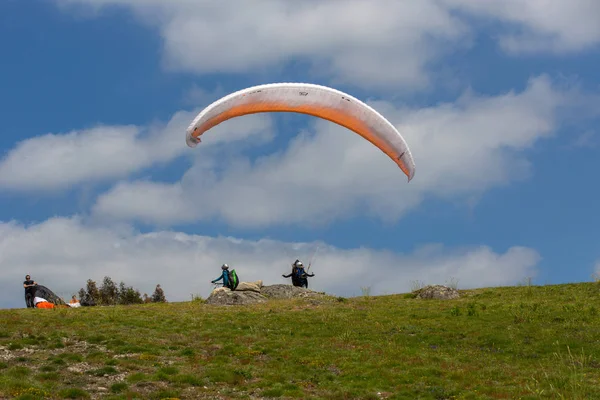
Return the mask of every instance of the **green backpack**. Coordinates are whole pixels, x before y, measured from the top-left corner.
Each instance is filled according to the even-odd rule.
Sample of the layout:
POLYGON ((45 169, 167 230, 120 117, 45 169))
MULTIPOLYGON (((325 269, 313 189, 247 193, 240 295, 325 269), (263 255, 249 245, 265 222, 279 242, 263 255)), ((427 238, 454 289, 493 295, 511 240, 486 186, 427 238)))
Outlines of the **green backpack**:
POLYGON ((239 280, 236 272, 234 268, 233 270, 229 271, 229 287, 231 290, 235 290, 237 287, 239 283, 239 280))

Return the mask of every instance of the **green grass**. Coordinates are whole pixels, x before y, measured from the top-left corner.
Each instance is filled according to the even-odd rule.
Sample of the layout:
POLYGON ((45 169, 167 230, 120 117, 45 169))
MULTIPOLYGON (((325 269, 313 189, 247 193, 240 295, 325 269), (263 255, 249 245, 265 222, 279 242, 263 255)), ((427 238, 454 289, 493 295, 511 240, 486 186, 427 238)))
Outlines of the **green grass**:
POLYGON ((271 398, 294 399, 600 399, 600 286, 594 283, 494 288, 461 291, 461 299, 447 301, 415 299, 408 295, 368 296, 347 299, 339 298, 279 300, 252 306, 216 307, 197 301, 177 303, 47 310, 21 309, 0 311, 0 398, 35 399, 95 398, 118 399, 204 398, 235 399, 271 398))

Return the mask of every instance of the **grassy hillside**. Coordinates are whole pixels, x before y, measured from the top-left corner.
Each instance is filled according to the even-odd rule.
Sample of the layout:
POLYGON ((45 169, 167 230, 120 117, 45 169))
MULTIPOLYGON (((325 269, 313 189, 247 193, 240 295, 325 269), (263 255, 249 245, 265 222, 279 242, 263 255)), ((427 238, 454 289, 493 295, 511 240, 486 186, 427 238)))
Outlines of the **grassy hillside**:
POLYGON ((393 399, 600 399, 600 288, 595 282, 541 287, 531 286, 461 291, 462 299, 445 301, 412 299, 409 295, 352 298, 296 299, 243 307, 216 307, 196 302, 49 310, 0 310, 0 398, 36 399, 41 398, 182 398, 244 399, 262 398, 393 399))

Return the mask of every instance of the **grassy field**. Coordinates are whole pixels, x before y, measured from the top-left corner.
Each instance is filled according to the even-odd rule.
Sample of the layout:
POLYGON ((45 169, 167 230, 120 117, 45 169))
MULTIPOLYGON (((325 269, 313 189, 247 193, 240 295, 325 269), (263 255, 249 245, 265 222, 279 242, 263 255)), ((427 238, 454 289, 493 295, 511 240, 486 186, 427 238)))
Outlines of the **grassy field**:
POLYGON ((596 282, 548 286, 525 286, 461 291, 461 299, 444 301, 415 299, 408 295, 350 298, 296 299, 251 306, 219 307, 204 304, 200 301, 146 305, 45 310, 0 310, 0 398, 23 399, 62 398, 161 399, 170 398, 243 399, 272 398, 379 399, 600 399, 600 287, 596 282))

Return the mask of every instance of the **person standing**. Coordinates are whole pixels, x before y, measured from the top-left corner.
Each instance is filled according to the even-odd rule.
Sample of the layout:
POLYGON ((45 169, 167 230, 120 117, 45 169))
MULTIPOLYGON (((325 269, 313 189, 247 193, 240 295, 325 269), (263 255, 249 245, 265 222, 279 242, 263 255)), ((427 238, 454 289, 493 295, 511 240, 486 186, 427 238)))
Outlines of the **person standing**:
POLYGON ((314 277, 314 274, 310 274, 305 270, 302 262, 297 259, 292 265, 292 272, 287 275, 281 275, 285 278, 291 277, 293 286, 299 287, 308 288, 308 281, 307 277, 314 277))
POLYGON ((37 284, 38 283, 32 280, 31 279, 31 278, 29 274, 25 276, 25 281, 23 282, 23 286, 25 290, 25 299, 27 307, 28 308, 35 308, 34 302, 33 289, 37 284))

